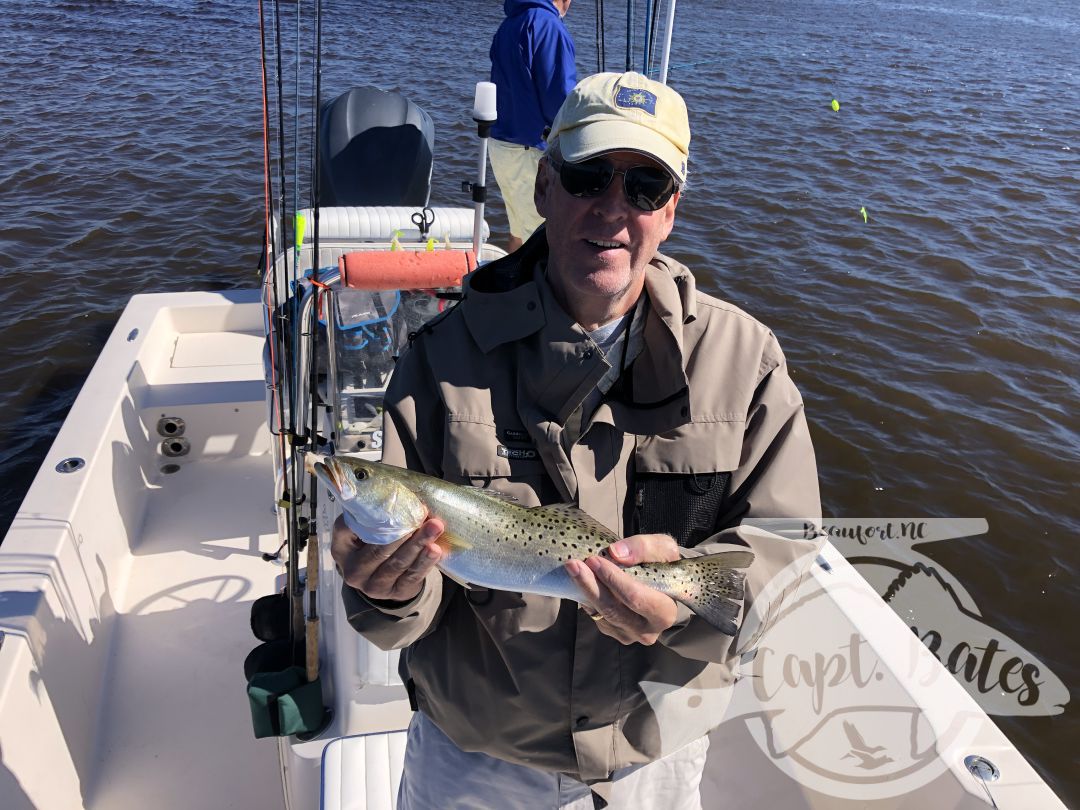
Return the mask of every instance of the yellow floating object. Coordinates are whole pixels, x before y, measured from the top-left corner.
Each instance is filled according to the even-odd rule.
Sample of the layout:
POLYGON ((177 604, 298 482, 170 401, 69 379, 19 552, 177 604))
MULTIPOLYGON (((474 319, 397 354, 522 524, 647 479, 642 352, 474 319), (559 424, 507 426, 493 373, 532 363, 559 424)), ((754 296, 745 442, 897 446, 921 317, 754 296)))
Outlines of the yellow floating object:
POLYGON ((868 214, 865 205, 859 209, 864 221, 864 224, 868 222, 868 214))
POLYGON ((295 214, 295 221, 294 229, 295 239, 295 245, 297 250, 301 249, 303 244, 306 228, 306 217, 301 214, 295 214))
POLYGON ((833 111, 839 111, 840 107, 840 102, 836 99, 831 100, 831 107, 833 111))

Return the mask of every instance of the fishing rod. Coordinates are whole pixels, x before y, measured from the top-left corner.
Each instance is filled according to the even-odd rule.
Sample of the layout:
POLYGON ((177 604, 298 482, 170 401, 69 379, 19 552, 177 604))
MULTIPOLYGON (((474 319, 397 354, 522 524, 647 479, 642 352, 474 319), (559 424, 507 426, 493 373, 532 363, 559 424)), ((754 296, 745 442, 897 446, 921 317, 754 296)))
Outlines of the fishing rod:
MULTIPOLYGON (((262 555, 266 560, 276 560, 287 545, 285 592, 256 600, 251 613, 251 628, 263 644, 255 648, 244 663, 256 736, 314 735, 324 728, 331 715, 324 705, 319 679, 319 620, 317 598, 319 578, 319 544, 313 530, 318 496, 314 478, 309 493, 305 493, 303 454, 320 448, 317 354, 319 324, 300 321, 295 301, 302 294, 317 305, 320 292, 318 221, 318 162, 314 166, 312 187, 315 229, 310 287, 292 283, 299 269, 303 239, 302 219, 294 214, 293 245, 286 244, 287 218, 286 198, 288 167, 285 149, 286 138, 281 0, 274 0, 277 164, 278 189, 274 187, 275 175, 270 141, 272 126, 267 20, 268 8, 259 0, 264 149, 264 195, 266 207, 266 249, 268 258, 264 280, 273 409, 270 422, 280 467, 275 472, 279 530, 286 536, 275 553, 262 555), (311 401, 309 425, 307 408, 290 407, 286 415, 286 400, 294 406, 306 385, 299 371, 308 348, 312 353, 308 386, 316 392, 311 401), (277 701, 287 694, 293 703, 297 716, 286 718, 277 701), (301 552, 306 548, 305 581, 301 581, 301 552), (282 657, 275 645, 284 645, 282 657), (305 594, 309 601, 305 615, 305 594)), ((320 98, 321 0, 315 0, 315 105, 320 98)), ((293 203, 298 206, 298 117, 294 128, 293 203)), ((301 58, 299 7, 296 19, 296 76, 301 58)), ((299 111, 299 83, 297 79, 294 109, 299 111)), ((318 117, 314 134, 318 138, 318 117)))
MULTIPOLYGON (((314 108, 316 113, 314 122, 312 195, 313 199, 312 282, 315 287, 315 317, 311 319, 310 346, 311 367, 310 371, 311 427, 308 448, 309 452, 319 452, 320 402, 318 392, 318 315, 320 298, 324 295, 319 278, 320 252, 320 227, 321 155, 319 150, 321 85, 322 0, 315 0, 315 77, 314 108)), ((319 620, 317 600, 318 567, 319 563, 317 530, 315 525, 318 493, 318 480, 313 476, 309 476, 309 535, 307 543, 306 581, 308 600, 308 608, 305 625, 305 669, 308 682, 315 682, 319 673, 319 620)), ((326 316, 328 325, 332 316, 327 311, 326 316)))
POLYGON ((670 53, 674 25, 676 0, 671 0, 668 9, 666 24, 664 44, 661 57, 659 81, 665 85, 667 81, 670 53))
POLYGON ((651 0, 646 7, 646 38, 644 52, 644 68, 642 72, 647 76, 651 75, 660 17, 659 9, 662 0, 651 0))
MULTIPOLYGON (((286 205, 287 173, 287 163, 285 145, 286 128, 284 110, 285 105, 283 82, 284 66, 282 52, 282 25, 281 0, 275 0, 276 63, 278 123, 281 229, 287 236, 288 209, 286 205)), ((293 165, 294 169, 293 196, 293 250, 289 249, 286 244, 282 244, 282 259, 284 263, 284 278, 291 286, 286 289, 286 298, 291 304, 289 313, 290 317, 286 319, 286 339, 292 333, 296 323, 295 296, 289 296, 288 289, 295 290, 295 285, 303 235, 295 218, 298 213, 296 166, 298 161, 294 138, 293 165), (292 261, 290 270, 290 253, 292 261)), ((295 404, 295 386, 289 386, 289 403, 290 425, 294 423, 295 404)), ((285 372, 291 382, 291 353, 285 352, 285 372)), ((298 29, 295 59, 299 63, 299 33, 298 29)), ((299 28, 300 3, 297 3, 296 22, 299 28)), ((294 88, 294 96, 298 105, 298 83, 294 88)))
MULTIPOLYGON (((300 421, 303 417, 296 407, 297 399, 291 366, 294 352, 286 349, 281 352, 283 387, 287 389, 289 408, 289 427, 282 426, 283 438, 288 443, 282 455, 283 492, 278 505, 286 510, 286 543, 288 550, 286 573, 286 593, 290 606, 290 641, 294 648, 302 633, 306 637, 303 607, 304 588, 300 578, 300 553, 310 534, 311 518, 303 516, 301 509, 306 500, 297 456, 309 431, 304 430, 300 421)), ((281 287, 291 306, 281 307, 277 321, 283 346, 294 347, 296 342, 289 337, 298 331, 295 280, 297 276, 302 236, 294 223, 293 248, 282 243, 280 257, 275 249, 275 287, 281 287), (290 296, 289 281, 294 282, 290 296)), ((275 75, 276 79, 278 123, 277 131, 280 216, 275 216, 276 227, 284 231, 288 216, 286 197, 288 163, 286 158, 284 105, 281 0, 275 0, 274 13, 276 52, 275 75)), ((297 200, 294 184, 294 206, 297 200)))
POLYGON ((605 72, 606 68, 605 38, 604 31, 604 0, 597 0, 596 5, 596 31, 597 53, 597 73, 605 72))
POLYGON ((299 215, 299 125, 300 115, 299 108, 301 14, 301 3, 296 1, 295 26, 294 64, 294 106, 293 129, 293 206, 294 214, 297 218, 294 225, 294 238, 295 252, 293 268, 293 273, 291 277, 292 289, 296 289, 298 269, 301 255, 301 248, 304 236, 304 224, 299 215))
MULTIPOLYGON (((270 352, 271 398, 275 408, 276 425, 271 425, 271 431, 278 441, 279 457, 281 461, 281 484, 284 491, 288 485, 286 467, 288 454, 287 439, 289 431, 286 425, 286 394, 290 379, 288 371, 287 326, 279 297, 281 289, 277 259, 280 235, 280 220, 274 210, 273 176, 270 146, 269 85, 267 78, 267 56, 264 7, 261 0, 259 4, 260 26, 264 148, 264 200, 265 206, 266 260, 264 284, 266 300, 266 328, 270 352)), ((272 555, 264 555, 269 559, 276 559, 280 550, 272 555)), ((286 528, 287 542, 292 528, 286 528)), ((287 494, 283 491, 282 500, 287 494)))
MULTIPOLYGON (((274 9, 274 19, 276 54, 276 72, 278 123, 278 142, 279 154, 278 158, 279 174, 281 226, 284 231, 286 219, 286 175, 284 104, 281 32, 281 19, 280 0, 275 0, 274 9)), ((288 251, 283 244, 284 259, 286 264, 285 272, 288 276, 288 251)))

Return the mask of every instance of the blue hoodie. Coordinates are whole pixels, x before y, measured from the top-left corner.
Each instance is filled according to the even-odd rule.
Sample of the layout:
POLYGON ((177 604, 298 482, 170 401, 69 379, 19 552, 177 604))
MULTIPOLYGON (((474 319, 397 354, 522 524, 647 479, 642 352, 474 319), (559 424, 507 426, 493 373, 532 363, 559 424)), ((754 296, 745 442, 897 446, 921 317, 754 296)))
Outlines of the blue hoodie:
POLYGON ((491 131, 492 137, 502 141, 545 149, 543 133, 551 124, 565 97, 577 82, 574 43, 551 0, 504 0, 505 18, 495 35, 490 51, 492 65, 491 80, 497 87, 497 120, 491 131))

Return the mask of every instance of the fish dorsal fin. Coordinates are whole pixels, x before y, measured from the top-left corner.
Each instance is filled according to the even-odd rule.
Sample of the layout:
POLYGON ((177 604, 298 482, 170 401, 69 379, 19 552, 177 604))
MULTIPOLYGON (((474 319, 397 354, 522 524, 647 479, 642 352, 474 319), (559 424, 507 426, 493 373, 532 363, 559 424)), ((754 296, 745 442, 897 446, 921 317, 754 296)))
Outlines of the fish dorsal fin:
POLYGON ((520 500, 513 495, 488 488, 469 485, 463 485, 468 489, 474 493, 486 496, 501 502, 509 502, 516 503, 520 500))
POLYGON ((546 514, 560 521, 570 521, 599 535, 604 538, 610 538, 610 542, 614 542, 619 539, 612 531, 590 515, 582 510, 577 505, 562 503, 529 508, 530 513, 539 514, 546 514))

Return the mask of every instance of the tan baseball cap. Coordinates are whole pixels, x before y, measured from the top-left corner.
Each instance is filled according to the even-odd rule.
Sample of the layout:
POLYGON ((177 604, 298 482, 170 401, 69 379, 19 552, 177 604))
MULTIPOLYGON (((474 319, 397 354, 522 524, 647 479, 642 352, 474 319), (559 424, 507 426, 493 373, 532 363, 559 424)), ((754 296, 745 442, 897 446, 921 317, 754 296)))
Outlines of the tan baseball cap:
POLYGON ((569 162, 579 162, 601 154, 617 151, 631 151, 650 156, 666 166, 681 184, 686 178, 690 133, 686 106, 681 96, 671 88, 637 73, 600 73, 582 79, 568 95, 555 117, 547 141, 557 140, 562 157, 569 162))

